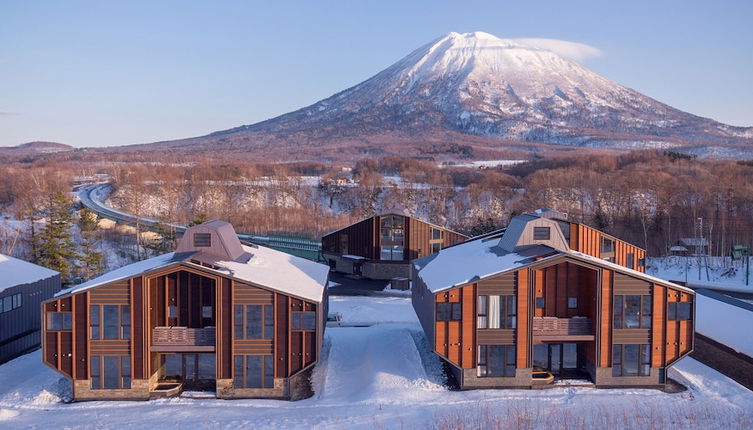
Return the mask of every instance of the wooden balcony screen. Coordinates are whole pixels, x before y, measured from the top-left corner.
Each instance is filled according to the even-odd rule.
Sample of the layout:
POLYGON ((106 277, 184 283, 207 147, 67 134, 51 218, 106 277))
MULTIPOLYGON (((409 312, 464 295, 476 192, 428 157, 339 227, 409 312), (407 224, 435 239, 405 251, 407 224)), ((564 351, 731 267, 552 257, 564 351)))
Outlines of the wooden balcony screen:
POLYGON ((151 350, 155 352, 188 352, 215 351, 216 339, 216 332, 215 327, 196 328, 180 327, 154 327, 153 332, 151 350))
POLYGON ((533 337, 535 341, 592 341, 595 339, 592 330, 591 319, 586 317, 559 318, 553 317, 533 317, 533 337))

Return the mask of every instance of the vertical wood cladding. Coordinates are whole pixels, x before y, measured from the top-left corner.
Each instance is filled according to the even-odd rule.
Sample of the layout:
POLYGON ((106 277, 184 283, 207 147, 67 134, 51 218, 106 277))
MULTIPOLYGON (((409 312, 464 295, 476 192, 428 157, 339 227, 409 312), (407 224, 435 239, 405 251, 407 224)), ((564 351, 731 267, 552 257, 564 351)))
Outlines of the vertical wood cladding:
POLYGON ((280 378, 288 376, 289 350, 289 320, 290 316, 288 311, 289 307, 289 297, 281 294, 276 294, 275 317, 276 321, 275 334, 275 354, 276 360, 275 373, 275 377, 280 378))
POLYGON ((652 344, 651 367, 663 367, 665 364, 665 338, 666 316, 666 301, 667 303, 666 287, 654 284, 652 298, 653 298, 652 307, 652 344))
POLYGON ((582 316, 595 317, 597 271, 569 262, 564 262, 542 268, 534 271, 535 292, 535 298, 544 298, 544 308, 535 309, 535 317, 551 317, 568 318, 576 316, 582 316), (577 306, 572 308, 568 304, 568 297, 577 298, 577 306))
MULTIPOLYGON (((348 254, 376 260, 380 258, 380 217, 387 214, 370 217, 337 231, 322 237, 322 251, 338 254, 348 254), (347 248, 342 247, 347 242, 347 248)), ((441 249, 468 240, 467 236, 439 227, 411 217, 403 216, 404 222, 404 259, 409 260, 425 256, 431 254, 431 243, 441 242, 441 249), (442 231, 442 241, 431 240, 431 231, 433 227, 442 231)))
POLYGON ((526 268, 517 271, 517 316, 516 345, 516 362, 517 368, 527 368, 530 355, 529 350, 531 342, 529 326, 530 316, 530 297, 529 270, 526 268))
POLYGON ((133 363, 132 370, 134 379, 142 379, 146 378, 145 372, 146 364, 145 358, 147 345, 146 344, 148 336, 146 336, 144 324, 145 317, 144 313, 145 309, 143 278, 139 276, 131 279, 131 298, 132 302, 131 307, 132 319, 131 317, 132 331, 132 359, 133 363))
MULTIPOLYGON (((461 348, 462 350, 461 339, 464 332, 462 328, 466 313, 464 305, 460 321, 436 321, 435 340, 435 349, 438 353, 449 361, 458 366, 463 367, 461 348)), ((438 303, 459 303, 463 302, 464 288, 469 288, 471 291, 464 294, 473 294, 473 285, 462 288, 456 288, 443 293, 437 293, 434 306, 438 303)), ((475 326, 471 320, 470 325, 472 331, 475 326)), ((471 357, 469 362, 473 363, 473 357, 471 357)), ((471 318, 475 318, 475 314, 471 314, 471 318)), ((469 368, 473 366, 466 363, 469 368)), ((469 306, 473 307, 473 303, 469 306)))
MULTIPOLYGON (((692 319, 690 320, 666 320, 666 325, 665 332, 666 336, 665 341, 665 365, 669 365, 692 350, 693 328, 692 319)), ((693 302, 694 296, 688 293, 672 289, 667 287, 665 296, 666 298, 665 306, 673 302, 693 302)))
POLYGON ((475 322, 476 318, 476 303, 475 284, 465 286, 461 289, 462 301, 462 322, 461 349, 460 364, 462 368, 471 368, 475 367, 475 362, 476 326, 475 322))
POLYGON ((87 318, 88 312, 87 293, 81 293, 73 296, 74 314, 74 357, 75 363, 74 378, 80 380, 88 379, 88 329, 87 318))
POLYGON ((593 228, 577 223, 570 223, 570 248, 575 251, 583 253, 598 258, 602 258, 601 251, 601 238, 606 237, 614 241, 614 263, 645 273, 645 267, 639 265, 640 260, 645 258, 645 251, 641 248, 607 235, 593 228), (628 254, 633 254, 633 262, 632 266, 628 266, 628 254))
POLYGON ((218 378, 225 379, 232 378, 233 353, 232 344, 232 320, 233 316, 232 301, 233 300, 232 291, 233 281, 226 278, 222 278, 219 285, 217 302, 219 305, 217 311, 218 315, 217 352, 217 364, 218 378))
POLYGON ((599 343, 600 347, 599 356, 599 367, 608 367, 611 365, 612 343, 612 337, 613 287, 613 272, 609 270, 602 270, 601 279, 601 307, 599 315, 600 320, 599 323, 599 343))

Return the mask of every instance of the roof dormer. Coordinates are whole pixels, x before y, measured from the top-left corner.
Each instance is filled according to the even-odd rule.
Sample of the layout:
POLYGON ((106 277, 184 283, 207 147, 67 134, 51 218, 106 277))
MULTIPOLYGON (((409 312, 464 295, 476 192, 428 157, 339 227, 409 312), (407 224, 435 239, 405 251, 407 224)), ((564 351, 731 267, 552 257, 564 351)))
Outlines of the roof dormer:
POLYGON ((218 260, 231 261, 235 261, 243 255, 244 251, 233 227, 230 223, 219 220, 212 220, 199 225, 190 227, 186 230, 177 247, 176 252, 198 252, 210 255, 218 260))

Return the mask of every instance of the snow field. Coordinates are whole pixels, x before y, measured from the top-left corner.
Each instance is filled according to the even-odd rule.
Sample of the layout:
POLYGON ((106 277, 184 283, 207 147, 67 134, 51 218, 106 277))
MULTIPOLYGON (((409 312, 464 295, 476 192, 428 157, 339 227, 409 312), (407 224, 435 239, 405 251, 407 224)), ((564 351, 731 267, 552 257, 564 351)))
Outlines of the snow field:
POLYGON ((753 394, 726 377, 691 359, 683 359, 669 374, 690 388, 685 393, 669 394, 654 390, 629 389, 621 390, 563 387, 544 390, 495 390, 449 391, 442 385, 441 361, 430 353, 408 299, 395 297, 335 297, 331 298, 330 310, 342 313, 344 322, 368 325, 364 327, 327 327, 322 357, 313 374, 315 396, 298 402, 267 400, 166 399, 143 402, 99 402, 65 403, 70 394, 69 383, 41 363, 41 353, 37 351, 0 366, 0 429, 35 428, 222 428, 381 429, 404 428, 472 429, 481 428, 515 428, 538 429, 561 428, 680 428, 684 429, 733 428, 752 428, 753 394))

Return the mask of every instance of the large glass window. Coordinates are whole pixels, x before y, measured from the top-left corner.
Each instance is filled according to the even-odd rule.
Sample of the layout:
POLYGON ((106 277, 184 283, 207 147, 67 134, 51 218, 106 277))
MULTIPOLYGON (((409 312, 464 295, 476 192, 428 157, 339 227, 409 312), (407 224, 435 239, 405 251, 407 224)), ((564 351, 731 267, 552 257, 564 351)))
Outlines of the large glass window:
POLYGON ((477 370, 477 376, 482 377, 515 377, 515 354, 516 350, 514 345, 478 345, 477 370))
POLYGON ((233 384, 235 388, 274 388, 274 360, 272 355, 234 355, 234 367, 233 384))
POLYGON ((613 376, 650 376, 650 366, 651 352, 649 344, 613 344, 612 369, 613 376))
POLYGON ((442 240, 443 238, 443 232, 441 229, 432 227, 431 230, 431 240, 442 240))
POLYGON ((22 295, 19 293, 11 296, 7 296, 1 299, 0 300, 0 313, 4 313, 21 307, 22 303, 22 295))
POLYGON ((48 312, 47 315, 47 320, 46 329, 49 331, 68 331, 72 330, 72 312, 48 312))
POLYGON ((382 245, 381 247, 380 260, 399 261, 403 260, 404 256, 404 250, 403 246, 399 245, 382 245))
POLYGON ((478 313, 477 320, 477 328, 481 329, 490 328, 501 328, 510 329, 516 327, 516 297, 513 295, 500 296, 496 295, 480 295, 478 298, 477 309, 478 313))
POLYGON ((668 302, 667 305, 668 310, 667 314, 668 316, 668 320, 680 321, 692 319, 692 302, 668 302))
POLYGON ((291 330, 316 330, 316 313, 312 311, 292 311, 291 314, 291 330))
POLYGON ((614 328, 618 329, 643 328, 650 328, 652 325, 652 297, 649 295, 615 295, 613 305, 613 320, 614 328))
POLYGON ((130 356, 102 356, 92 355, 90 362, 90 383, 92 389, 131 389, 131 369, 130 356))
POLYGON ((462 318, 462 303, 451 303, 447 302, 445 303, 437 303, 436 310, 436 321, 460 321, 462 318))
POLYGON ((274 309, 272 305, 234 305, 234 339, 272 339, 274 336, 274 309))
POLYGON ((395 215, 389 215, 380 217, 380 259, 384 260, 399 261, 404 259, 404 217, 395 215))
POLYGON ((90 311, 89 317, 90 335, 91 339, 104 339, 108 340, 121 339, 130 339, 131 333, 130 305, 90 305, 89 311, 90 311))

